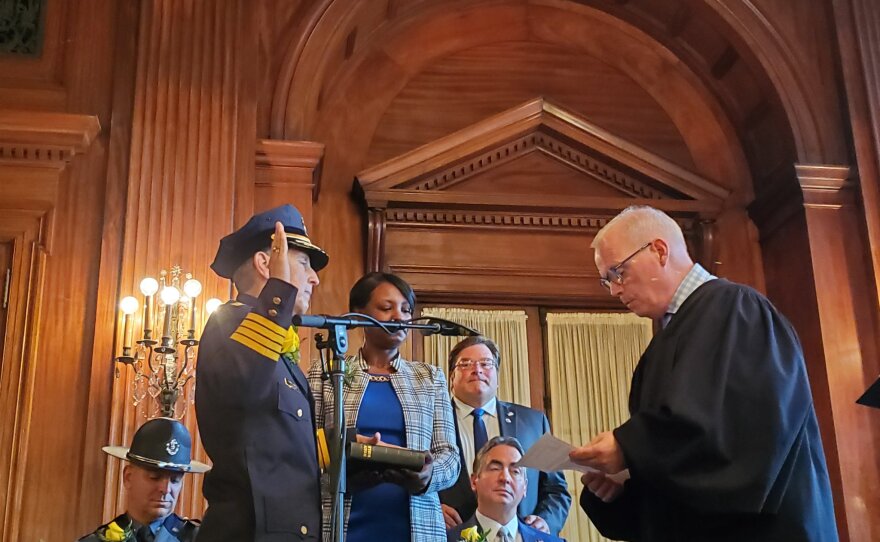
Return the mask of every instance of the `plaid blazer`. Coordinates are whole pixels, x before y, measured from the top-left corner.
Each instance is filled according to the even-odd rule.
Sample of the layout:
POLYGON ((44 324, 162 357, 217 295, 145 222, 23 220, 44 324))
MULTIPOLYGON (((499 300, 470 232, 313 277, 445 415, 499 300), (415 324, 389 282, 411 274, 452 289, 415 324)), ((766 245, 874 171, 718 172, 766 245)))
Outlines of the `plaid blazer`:
MULTIPOLYGON (((391 364, 395 371, 390 376, 392 385, 401 404, 406 428, 407 447, 417 450, 430 450, 433 457, 433 468, 431 480, 424 494, 410 496, 411 542, 435 542, 446 540, 446 531, 437 491, 451 487, 457 479, 461 467, 448 388, 444 373, 437 368, 422 362, 407 361, 398 356, 391 364)), ((344 409, 347 429, 356 427, 360 404, 369 380, 365 362, 359 358, 351 366, 351 384, 344 387, 344 409)), ((331 383, 322 381, 320 363, 313 363, 308 378, 315 397, 316 427, 327 429, 332 424, 333 390, 331 383)), ((324 539, 329 540, 331 500, 329 476, 322 475, 322 498, 324 539)), ((344 513, 346 529, 350 510, 351 496, 346 494, 344 513)), ((382 533, 376 533, 378 539, 382 533)))

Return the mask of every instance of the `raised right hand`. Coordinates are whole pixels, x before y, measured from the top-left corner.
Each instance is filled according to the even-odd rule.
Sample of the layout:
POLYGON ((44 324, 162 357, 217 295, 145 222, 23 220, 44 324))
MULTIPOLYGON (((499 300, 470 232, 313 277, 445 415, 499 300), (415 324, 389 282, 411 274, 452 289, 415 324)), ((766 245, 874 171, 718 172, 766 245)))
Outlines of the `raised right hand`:
POLYGON ((291 279, 290 272, 290 264, 288 258, 288 246, 286 236, 282 222, 276 220, 275 227, 275 232, 272 240, 269 261, 268 265, 270 277, 280 279, 290 284, 291 279))

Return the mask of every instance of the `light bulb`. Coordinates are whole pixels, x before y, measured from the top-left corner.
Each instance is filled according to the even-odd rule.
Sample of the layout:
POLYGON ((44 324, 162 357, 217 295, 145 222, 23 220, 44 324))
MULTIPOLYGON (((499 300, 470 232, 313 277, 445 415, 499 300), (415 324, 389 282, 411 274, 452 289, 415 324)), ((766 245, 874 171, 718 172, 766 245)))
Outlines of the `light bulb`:
POLYGON ((208 314, 212 314, 222 303, 221 299, 215 298, 210 298, 205 305, 205 309, 208 314))
POLYGON ((176 287, 172 286, 167 286, 161 291, 160 296, 162 300, 165 305, 172 305, 178 302, 180 298, 180 291, 176 287))
POLYGON ((122 299, 119 306, 123 313, 127 315, 131 315, 138 310, 138 303, 137 299, 131 296, 127 296, 122 299))
POLYGON ((155 294, 158 291, 159 285, 155 278, 147 277, 142 280, 139 287, 142 294, 146 296, 150 296, 155 294))
POLYGON ((200 282, 193 278, 186 281, 183 286, 184 293, 191 299, 195 299, 202 291, 202 286, 200 282))

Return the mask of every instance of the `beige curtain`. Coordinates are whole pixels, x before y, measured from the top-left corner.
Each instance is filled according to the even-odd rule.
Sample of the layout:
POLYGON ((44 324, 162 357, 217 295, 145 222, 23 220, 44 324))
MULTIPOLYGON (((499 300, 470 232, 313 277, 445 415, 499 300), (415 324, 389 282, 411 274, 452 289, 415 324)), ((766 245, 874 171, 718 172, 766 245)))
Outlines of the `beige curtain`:
MULTIPOLYGON (((651 320, 627 314, 550 313, 547 316, 547 335, 549 390, 553 433, 560 438, 577 446, 587 443, 598 433, 615 428, 628 418, 628 399, 631 377, 637 361, 653 336, 651 320)), ((569 540, 587 542, 606 540, 598 532, 578 505, 582 488, 579 474, 568 471, 566 477, 573 499, 572 510, 561 535, 569 540)))
MULTIPOLYGON (((530 406, 527 330, 526 326, 527 314, 521 310, 480 310, 457 308, 429 307, 421 310, 421 316, 435 316, 456 322, 477 330, 495 342, 498 346, 501 358, 498 395, 499 399, 530 406)), ((435 335, 424 337, 424 361, 439 366, 447 373, 449 351, 463 338, 435 335)))

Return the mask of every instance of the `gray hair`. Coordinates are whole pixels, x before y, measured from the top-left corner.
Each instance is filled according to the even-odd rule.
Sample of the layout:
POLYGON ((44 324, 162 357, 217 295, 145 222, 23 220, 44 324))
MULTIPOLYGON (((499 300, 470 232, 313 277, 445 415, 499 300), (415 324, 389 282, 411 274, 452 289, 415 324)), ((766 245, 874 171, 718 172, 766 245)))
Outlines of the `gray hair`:
POLYGON ((473 474, 478 475, 482 470, 484 457, 495 447, 503 445, 513 447, 519 452, 521 456, 524 455, 524 450, 521 444, 517 438, 513 437, 498 436, 491 439, 476 453, 473 465, 473 474))
POLYGON ((661 237, 671 248, 683 249, 686 253, 687 247, 683 233, 677 222, 664 212, 649 206, 635 205, 626 208, 606 224, 596 235, 591 244, 591 248, 596 248, 602 243, 605 236, 610 230, 622 228, 628 239, 632 240, 634 245, 648 242, 661 237))

